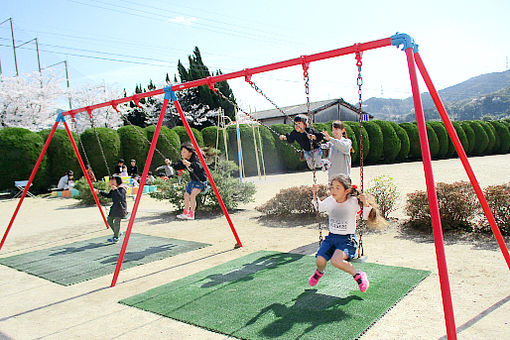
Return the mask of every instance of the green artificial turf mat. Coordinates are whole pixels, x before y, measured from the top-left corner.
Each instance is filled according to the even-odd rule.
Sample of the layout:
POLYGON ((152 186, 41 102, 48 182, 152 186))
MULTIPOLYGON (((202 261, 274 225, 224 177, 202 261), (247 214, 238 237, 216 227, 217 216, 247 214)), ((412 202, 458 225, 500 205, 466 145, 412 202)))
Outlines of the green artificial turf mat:
POLYGON ((370 286, 366 293, 361 293, 351 275, 337 269, 328 264, 325 275, 314 288, 308 287, 308 279, 315 269, 315 258, 307 255, 260 251, 203 271, 120 301, 125 304, 218 332, 245 339, 266 339, 270 338, 287 339, 353 339, 358 337, 431 272, 369 263, 356 263, 355 267, 366 272, 370 281, 370 286))
MULTIPOLYGON (((115 268, 122 244, 123 238, 116 244, 108 243, 105 236, 86 240, 4 258, 0 258, 0 264, 34 275, 65 286, 71 285, 113 273, 115 268)), ((121 269, 125 269, 170 257, 178 254, 202 248, 209 245, 202 243, 133 233, 130 238, 121 269)))

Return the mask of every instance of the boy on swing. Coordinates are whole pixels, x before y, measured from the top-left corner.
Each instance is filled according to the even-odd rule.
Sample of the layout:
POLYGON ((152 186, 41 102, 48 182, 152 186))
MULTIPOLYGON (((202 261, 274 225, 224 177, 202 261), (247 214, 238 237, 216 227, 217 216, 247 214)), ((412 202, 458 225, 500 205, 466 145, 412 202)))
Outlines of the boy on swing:
POLYGON ((284 135, 279 136, 280 140, 286 140, 289 144, 297 141, 303 151, 303 156, 307 163, 309 169, 313 170, 318 168, 320 169, 323 165, 321 160, 322 152, 320 145, 322 140, 324 139, 324 135, 320 132, 309 126, 308 116, 299 113, 294 119, 294 130, 284 135))

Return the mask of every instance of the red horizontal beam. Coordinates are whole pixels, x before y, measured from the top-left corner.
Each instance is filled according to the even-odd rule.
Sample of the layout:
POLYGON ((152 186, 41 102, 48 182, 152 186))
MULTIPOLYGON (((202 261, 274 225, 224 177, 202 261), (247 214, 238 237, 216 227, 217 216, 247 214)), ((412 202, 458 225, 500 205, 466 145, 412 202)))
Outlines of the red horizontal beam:
MULTIPOLYGON (((232 79, 275 70, 304 64, 340 56, 388 46, 391 46, 391 38, 386 38, 365 43, 360 43, 346 47, 310 55, 304 55, 300 57, 257 67, 245 69, 240 71, 208 77, 172 86, 172 90, 175 91, 206 85, 212 86, 216 83, 232 79)), ((81 112, 89 112, 90 115, 92 110, 109 106, 115 106, 119 104, 157 95, 165 93, 163 89, 159 89, 152 91, 146 92, 123 98, 89 106, 71 110, 64 112, 63 115, 69 115, 73 116, 81 112)))

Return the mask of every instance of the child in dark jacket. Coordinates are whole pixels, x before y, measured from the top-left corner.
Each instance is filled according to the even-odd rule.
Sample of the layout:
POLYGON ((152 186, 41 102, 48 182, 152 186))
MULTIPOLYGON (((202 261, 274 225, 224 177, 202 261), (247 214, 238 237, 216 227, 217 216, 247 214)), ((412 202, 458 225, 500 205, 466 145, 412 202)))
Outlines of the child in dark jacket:
POLYGON ((207 187, 207 177, 205 172, 193 146, 188 143, 181 144, 181 154, 182 160, 170 165, 176 170, 186 170, 190 173, 191 181, 187 184, 185 193, 184 194, 184 210, 182 214, 177 215, 177 218, 182 219, 195 219, 196 200, 196 196, 207 187))
POLYGON ((315 168, 321 168, 323 164, 321 160, 322 152, 320 145, 321 141, 324 139, 324 135, 320 132, 308 126, 308 117, 302 114, 299 114, 294 119, 294 130, 284 135, 279 136, 280 140, 286 140, 289 144, 297 141, 303 151, 303 156, 307 163, 308 167, 312 170, 315 168))
POLYGON ((95 189, 96 193, 98 193, 104 197, 111 198, 114 204, 111 206, 107 220, 108 224, 111 228, 114 234, 113 237, 108 239, 108 241, 113 243, 117 243, 120 235, 120 225, 121 219, 127 215, 126 187, 122 185, 122 181, 121 177, 117 175, 113 175, 110 179, 109 183, 111 188, 110 192, 100 191, 95 189))

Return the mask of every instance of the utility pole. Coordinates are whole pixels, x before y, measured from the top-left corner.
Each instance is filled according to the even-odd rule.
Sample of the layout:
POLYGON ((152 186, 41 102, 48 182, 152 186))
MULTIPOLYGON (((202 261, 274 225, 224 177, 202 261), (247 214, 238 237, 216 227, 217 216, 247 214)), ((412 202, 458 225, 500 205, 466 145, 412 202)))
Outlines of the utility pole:
POLYGON ((68 93, 68 97, 69 109, 72 110, 72 103, 70 91, 70 83, 69 78, 68 65, 67 60, 64 60, 48 66, 44 68, 43 69, 43 70, 52 67, 56 66, 63 63, 65 67, 66 84, 67 86, 68 93))
POLYGON ((13 28, 12 18, 9 18, 0 23, 0 25, 8 21, 10 21, 11 35, 12 39, 12 43, 14 56, 14 60, 16 72, 16 76, 19 76, 17 63, 16 50, 14 35, 13 28))
POLYGON ((41 69, 40 56, 38 42, 38 38, 34 38, 21 44, 15 47, 19 48, 33 41, 35 41, 37 57, 38 67, 39 73, 41 73, 41 69))

